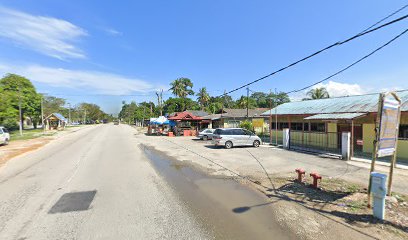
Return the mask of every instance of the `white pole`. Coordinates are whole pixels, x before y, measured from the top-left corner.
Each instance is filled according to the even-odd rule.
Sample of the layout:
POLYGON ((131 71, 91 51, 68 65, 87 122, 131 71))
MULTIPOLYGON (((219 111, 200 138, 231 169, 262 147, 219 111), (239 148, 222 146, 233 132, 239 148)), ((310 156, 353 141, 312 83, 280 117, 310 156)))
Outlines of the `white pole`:
POLYGON ((18 89, 19 91, 19 128, 20 136, 23 136, 23 125, 22 114, 22 110, 21 103, 22 105, 21 98, 21 90, 20 85, 18 89))

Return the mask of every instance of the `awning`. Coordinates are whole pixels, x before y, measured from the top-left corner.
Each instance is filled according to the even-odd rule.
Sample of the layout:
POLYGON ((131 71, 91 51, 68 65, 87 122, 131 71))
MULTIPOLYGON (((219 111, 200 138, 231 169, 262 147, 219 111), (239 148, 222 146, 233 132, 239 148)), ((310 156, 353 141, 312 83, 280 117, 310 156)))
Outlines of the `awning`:
POLYGON ((304 120, 350 120, 365 116, 369 113, 331 113, 329 114, 318 114, 304 118, 304 120))

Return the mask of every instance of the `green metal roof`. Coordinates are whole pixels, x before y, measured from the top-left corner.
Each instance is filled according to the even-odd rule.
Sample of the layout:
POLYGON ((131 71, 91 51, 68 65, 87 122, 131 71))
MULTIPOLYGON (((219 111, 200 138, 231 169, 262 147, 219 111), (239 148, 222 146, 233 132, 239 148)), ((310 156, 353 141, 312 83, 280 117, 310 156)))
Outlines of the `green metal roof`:
POLYGON ((304 118, 306 120, 349 120, 353 119, 367 115, 367 113, 335 113, 331 114, 318 114, 304 118))
MULTIPOLYGON (((369 94, 365 95, 349 96, 342 97, 338 97, 323 99, 309 100, 285 103, 263 113, 261 114, 265 116, 271 115, 275 114, 275 110, 278 115, 290 115, 299 114, 308 115, 326 113, 362 113, 377 112, 378 106, 379 94, 369 94)), ((403 91, 396 91, 397 95, 401 98, 402 103, 401 110, 404 111, 408 111, 408 89, 403 91)))

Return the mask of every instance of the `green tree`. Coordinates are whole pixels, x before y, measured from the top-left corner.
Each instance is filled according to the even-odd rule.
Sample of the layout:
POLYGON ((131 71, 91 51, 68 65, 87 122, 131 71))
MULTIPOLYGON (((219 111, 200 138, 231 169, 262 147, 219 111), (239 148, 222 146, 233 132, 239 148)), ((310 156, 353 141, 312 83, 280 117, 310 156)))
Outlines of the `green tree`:
POLYGON ((66 100, 61 98, 55 97, 54 96, 44 95, 43 98, 43 109, 45 117, 46 117, 53 113, 60 113, 65 116, 67 117, 68 111, 67 107, 66 109, 65 106, 66 104, 66 100))
POLYGON ((164 112, 170 114, 176 112, 181 112, 187 110, 196 110, 200 109, 200 107, 197 102, 196 102, 189 98, 171 98, 171 97, 165 101, 164 108, 164 112))
POLYGON ((245 96, 241 96, 241 98, 237 100, 237 107, 240 108, 247 108, 247 101, 248 103, 248 108, 251 109, 256 108, 257 104, 255 99, 250 97, 248 98, 245 96))
POLYGON ((261 108, 265 108, 269 107, 270 103, 269 98, 270 96, 263 92, 253 92, 250 97, 254 99, 255 99, 257 107, 261 108))
POLYGON ((83 102, 85 103, 80 103, 78 107, 77 106, 78 110, 82 112, 85 119, 85 121, 92 121, 103 120, 103 118, 105 115, 105 113, 99 108, 101 107, 97 105, 92 103, 87 103, 83 102))
MULTIPOLYGON (((18 113, 19 109, 19 104, 21 101, 22 116, 20 120, 21 122, 27 117, 31 120, 35 128, 40 120, 41 110, 41 95, 37 93, 37 92, 31 81, 24 77, 14 74, 8 74, 0 80, 0 88, 2 88, 3 94, 9 99, 6 101, 9 105, 8 107, 14 108, 18 113)), ((14 111, 9 110, 6 112, 13 115, 5 116, 9 119, 15 117, 13 114, 14 111)), ((17 122, 19 121, 17 116, 17 119, 13 119, 17 122)))
POLYGON ((304 100, 319 99, 330 98, 330 96, 326 88, 322 87, 318 88, 315 88, 308 91, 307 94, 308 98, 302 99, 304 100))
POLYGON ((203 110, 207 107, 207 106, 210 100, 210 96, 207 91, 206 88, 207 87, 203 87, 201 88, 200 88, 198 93, 197 94, 197 100, 200 105, 202 111, 203 110))
POLYGON ((11 100, 10 93, 4 91, 2 87, 0 85, 0 125, 4 126, 12 130, 18 128, 17 120, 18 118, 18 110, 14 108, 11 102, 11 100))
POLYGON ((262 108, 269 108, 270 106, 275 107, 281 104, 288 102, 290 102, 290 98, 289 97, 286 93, 282 92, 276 93, 278 94, 273 93, 267 94, 263 92, 256 92, 251 95, 251 98, 255 99, 257 107, 262 108))
POLYGON ((236 103, 232 98, 230 95, 223 95, 225 96, 212 97, 211 96, 208 105, 209 106, 205 109, 209 112, 214 114, 219 112, 224 108, 234 108, 236 107, 236 103))
POLYGON ((245 129, 253 132, 254 130, 252 122, 250 121, 244 120, 246 121, 242 121, 240 124, 240 128, 244 128, 245 129))
POLYGON ((181 98, 185 98, 189 95, 193 95, 194 93, 193 89, 192 91, 193 84, 190 79, 186 78, 179 78, 175 80, 170 84, 171 86, 172 93, 176 96, 181 98))

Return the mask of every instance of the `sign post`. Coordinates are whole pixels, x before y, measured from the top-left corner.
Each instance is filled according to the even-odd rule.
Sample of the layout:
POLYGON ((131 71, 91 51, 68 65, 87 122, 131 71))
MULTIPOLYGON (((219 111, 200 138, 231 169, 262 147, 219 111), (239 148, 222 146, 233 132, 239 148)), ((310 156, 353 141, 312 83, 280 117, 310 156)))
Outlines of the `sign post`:
POLYGON ((393 170, 395 166, 397 152, 397 148, 399 127, 400 118, 401 102, 400 98, 393 92, 389 92, 380 94, 376 124, 375 133, 376 131, 376 138, 374 142, 373 160, 371 161, 370 178, 368 192, 368 205, 371 206, 370 197, 372 188, 371 183, 371 174, 375 169, 375 162, 379 157, 392 156, 389 175, 388 180, 388 189, 387 195, 391 195, 391 190, 393 170))

